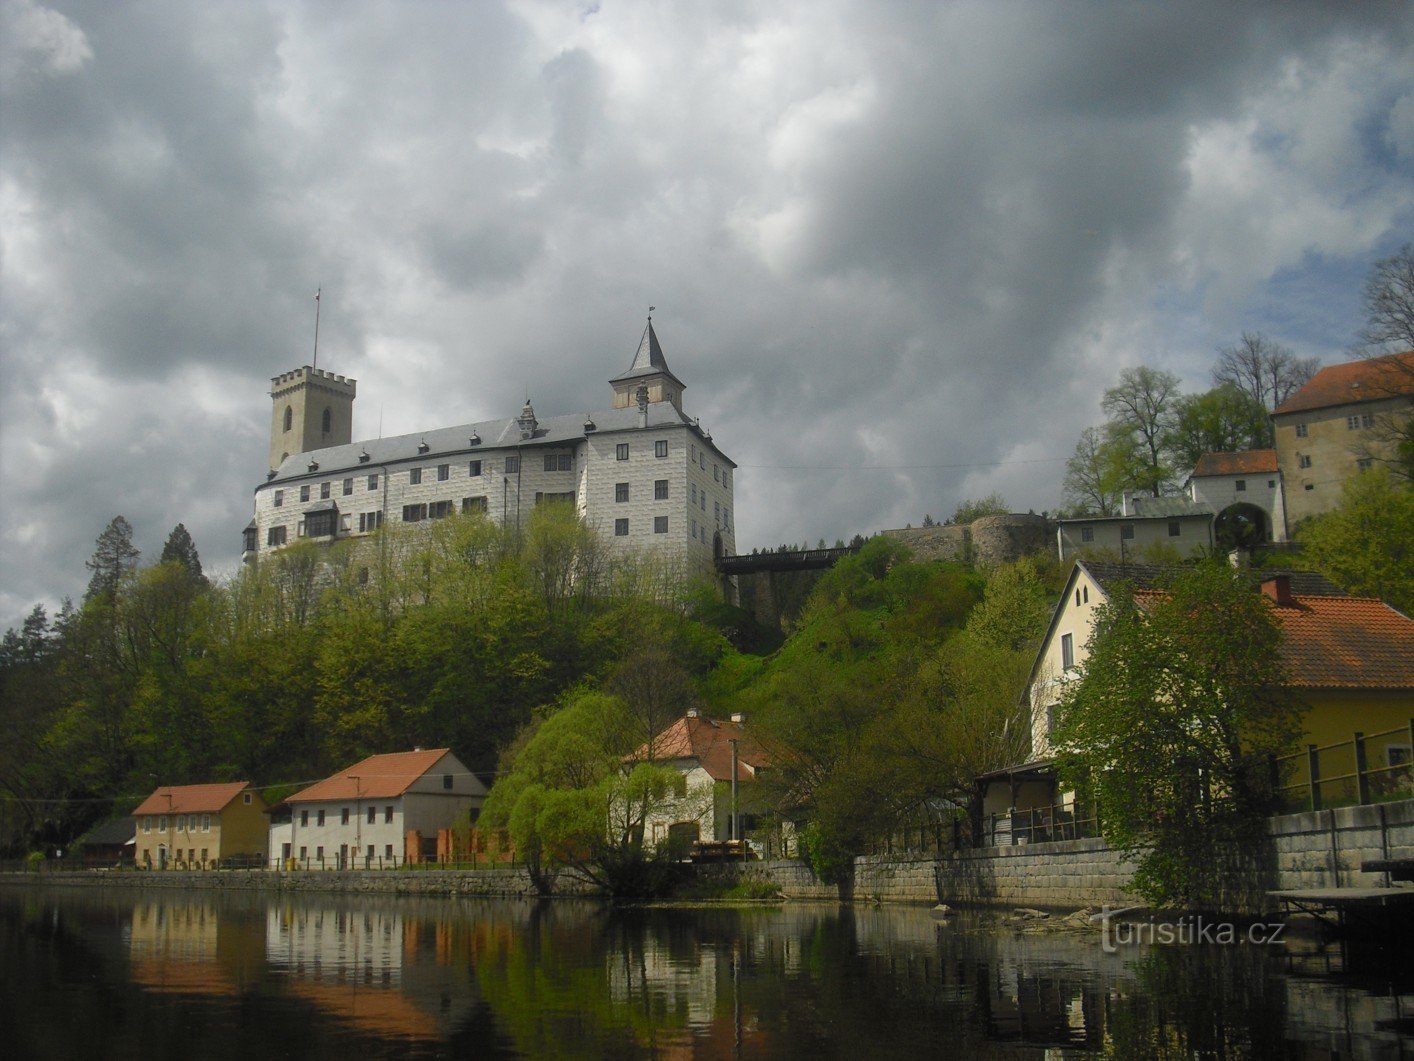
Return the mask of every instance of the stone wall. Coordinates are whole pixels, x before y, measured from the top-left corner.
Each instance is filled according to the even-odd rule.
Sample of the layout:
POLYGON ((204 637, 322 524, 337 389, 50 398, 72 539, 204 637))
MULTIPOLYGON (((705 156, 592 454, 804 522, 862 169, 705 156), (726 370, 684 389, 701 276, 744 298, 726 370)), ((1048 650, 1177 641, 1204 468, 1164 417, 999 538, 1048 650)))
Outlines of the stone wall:
POLYGON ((1043 516, 1019 513, 980 517, 970 524, 884 530, 882 534, 906 543, 916 560, 959 560, 991 566, 1051 550, 1054 525, 1043 516))
POLYGON ((1362 861, 1393 858, 1414 858, 1414 799, 1397 802, 1287 815, 1272 819, 1272 832, 1277 860, 1277 885, 1281 889, 1344 887, 1376 887, 1384 885, 1384 874, 1360 872, 1362 861))

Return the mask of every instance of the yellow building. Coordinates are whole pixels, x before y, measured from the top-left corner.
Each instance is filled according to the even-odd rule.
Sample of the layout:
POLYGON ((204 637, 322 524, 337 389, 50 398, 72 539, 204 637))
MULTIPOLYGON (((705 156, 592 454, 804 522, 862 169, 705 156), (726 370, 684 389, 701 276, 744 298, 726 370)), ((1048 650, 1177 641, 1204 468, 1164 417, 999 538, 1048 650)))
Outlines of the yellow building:
POLYGON ((157 869, 178 868, 194 869, 215 868, 222 859, 240 856, 264 863, 267 835, 266 802, 244 781, 233 783, 159 787, 136 808, 136 863, 139 868, 157 869))

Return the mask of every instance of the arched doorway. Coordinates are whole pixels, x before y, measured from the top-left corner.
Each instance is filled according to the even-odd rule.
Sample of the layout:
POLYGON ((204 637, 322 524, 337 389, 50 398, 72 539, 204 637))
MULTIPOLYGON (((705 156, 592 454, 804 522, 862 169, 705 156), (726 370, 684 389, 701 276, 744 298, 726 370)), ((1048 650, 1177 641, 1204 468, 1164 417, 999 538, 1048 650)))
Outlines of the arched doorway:
POLYGON ((1214 524, 1214 534, 1218 546, 1225 551, 1240 548, 1250 548, 1268 542, 1270 538, 1268 517, 1266 512, 1258 506, 1243 501, 1229 506, 1217 515, 1214 524))

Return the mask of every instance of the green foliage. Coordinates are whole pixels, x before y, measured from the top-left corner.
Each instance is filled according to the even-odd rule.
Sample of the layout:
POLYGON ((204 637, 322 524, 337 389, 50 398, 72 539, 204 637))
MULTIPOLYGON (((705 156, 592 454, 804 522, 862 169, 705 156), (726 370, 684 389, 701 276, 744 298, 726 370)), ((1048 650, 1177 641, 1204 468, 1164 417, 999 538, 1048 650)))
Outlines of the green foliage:
MULTIPOLYGON (((994 493, 979 499, 966 499, 957 506, 950 522, 957 525, 965 525, 985 516, 1008 514, 1009 509, 1005 500, 1000 494, 994 493)), ((925 522, 926 527, 931 522, 925 522)))
POLYGON ((1386 469, 1376 466, 1344 484, 1340 506, 1299 526, 1296 537, 1303 547, 1300 560, 1353 593, 1381 598, 1404 614, 1414 614, 1414 486, 1393 477, 1386 469))
POLYGON ((1231 452, 1263 447, 1269 444, 1269 418, 1266 406, 1230 382, 1201 394, 1180 396, 1174 403, 1173 421, 1166 443, 1176 470, 1192 469, 1202 454, 1210 452, 1231 452))
POLYGON ((1218 850, 1255 851, 1263 834, 1263 817, 1274 805, 1269 756, 1285 750, 1296 735, 1300 714, 1282 689, 1278 626, 1264 598, 1226 564, 1210 563, 1178 574, 1163 596, 1145 595, 1141 603, 1121 586, 1096 612, 1095 633, 1087 660, 1062 690, 1052 742, 1062 777, 1097 807, 1106 840, 1138 862, 1134 885, 1152 904, 1208 907, 1220 901, 1222 885, 1218 850))

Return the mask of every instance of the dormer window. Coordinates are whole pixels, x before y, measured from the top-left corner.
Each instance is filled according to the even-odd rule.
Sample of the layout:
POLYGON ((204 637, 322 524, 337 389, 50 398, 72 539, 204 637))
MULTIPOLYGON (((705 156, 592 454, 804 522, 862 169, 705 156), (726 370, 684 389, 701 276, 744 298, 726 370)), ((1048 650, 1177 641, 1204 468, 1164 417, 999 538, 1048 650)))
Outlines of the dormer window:
POLYGON ((429 451, 430 447, 424 438, 419 444, 417 448, 419 453, 423 454, 429 451))
POLYGON ((319 467, 319 463, 316 461, 311 461, 308 465, 308 469, 310 472, 314 472, 318 471, 319 467))
POLYGON ((474 432, 468 438, 469 447, 479 446, 482 440, 478 433, 474 432))
POLYGON ((360 452, 359 459, 358 457, 360 463, 367 463, 371 459, 369 454, 366 449, 360 452))

